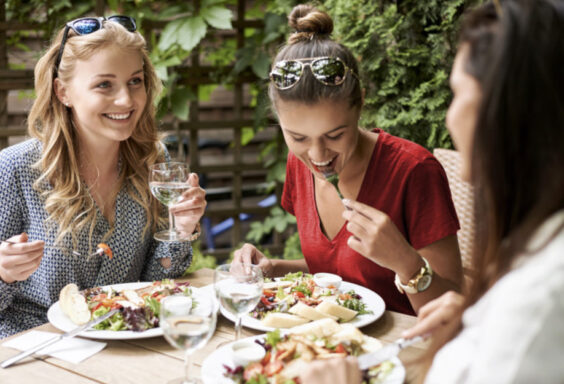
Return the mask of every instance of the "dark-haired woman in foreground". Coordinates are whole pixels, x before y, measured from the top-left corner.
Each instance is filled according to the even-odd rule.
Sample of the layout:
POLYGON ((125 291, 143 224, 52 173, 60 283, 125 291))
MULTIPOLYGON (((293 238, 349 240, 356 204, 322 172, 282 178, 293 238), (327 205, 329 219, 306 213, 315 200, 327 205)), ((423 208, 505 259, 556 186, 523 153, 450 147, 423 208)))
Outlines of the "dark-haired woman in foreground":
POLYGON ((460 290, 462 274, 456 233, 459 227, 444 170, 433 156, 422 147, 379 130, 367 131, 358 127, 363 98, 356 61, 350 50, 329 38, 334 25, 329 15, 309 5, 298 5, 289 16, 289 24, 296 30, 274 60, 269 91, 286 142, 290 151, 281 206, 296 216, 304 260, 293 261, 268 259, 253 246, 248 243, 235 253, 235 260, 259 264, 268 276, 278 276, 298 270, 311 272, 330 272, 338 274, 345 280, 368 287, 383 296, 388 309, 411 314, 424 304, 450 289, 460 290), (326 180, 325 174, 339 174, 338 186, 345 200, 341 200, 334 186, 326 180), (415 280, 411 286, 406 286, 410 280, 415 280))
MULTIPOLYGON (((467 297, 449 293, 421 308, 418 325, 404 334, 405 338, 434 331, 434 341, 428 359, 434 358, 426 377, 426 383, 562 383, 564 379, 564 329, 561 322, 564 317, 564 86, 564 2, 549 0, 514 0, 503 2, 498 15, 492 3, 480 8, 468 17, 451 76, 454 98, 447 117, 447 125, 463 159, 463 175, 474 183, 478 191, 477 221, 482 224, 478 235, 479 243, 474 257, 475 269, 471 290, 467 297)), ((314 364, 301 380, 311 384, 333 382, 330 378, 340 374, 349 383, 359 382, 357 368, 349 361, 336 360, 325 364, 314 364)))

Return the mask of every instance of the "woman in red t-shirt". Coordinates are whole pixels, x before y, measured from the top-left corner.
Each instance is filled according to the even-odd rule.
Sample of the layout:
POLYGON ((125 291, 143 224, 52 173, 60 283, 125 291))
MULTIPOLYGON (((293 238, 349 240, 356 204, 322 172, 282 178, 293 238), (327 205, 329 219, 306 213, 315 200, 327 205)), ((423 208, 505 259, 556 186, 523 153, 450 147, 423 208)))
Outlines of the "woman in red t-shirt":
POLYGON ((259 264, 267 276, 277 276, 296 271, 337 273, 348 281, 366 286, 381 295, 389 309, 411 314, 427 302, 450 290, 461 290, 462 270, 456 234, 459 226, 445 173, 438 162, 428 151, 416 144, 393 136, 379 130, 367 131, 358 127, 363 98, 356 61, 350 50, 328 38, 334 27, 330 16, 309 5, 297 5, 289 16, 289 23, 296 31, 275 58, 269 91, 286 142, 290 151, 281 206, 296 217, 304 259, 291 261, 267 258, 252 245, 246 244, 235 252, 235 260, 259 264), (338 191, 326 177, 338 174, 338 191))

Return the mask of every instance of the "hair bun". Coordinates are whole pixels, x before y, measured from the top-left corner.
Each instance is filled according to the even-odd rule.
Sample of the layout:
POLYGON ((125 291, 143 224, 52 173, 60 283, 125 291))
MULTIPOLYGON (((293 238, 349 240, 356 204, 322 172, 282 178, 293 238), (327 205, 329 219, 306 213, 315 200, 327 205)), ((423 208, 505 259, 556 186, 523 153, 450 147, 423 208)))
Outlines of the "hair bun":
POLYGON ((330 16, 326 13, 317 9, 314 6, 301 4, 294 7, 294 8, 288 17, 288 23, 291 28, 295 29, 296 34, 290 36, 289 43, 296 42, 292 40, 302 40, 305 38, 311 39, 314 35, 325 36, 329 36, 333 30, 333 22, 330 16))

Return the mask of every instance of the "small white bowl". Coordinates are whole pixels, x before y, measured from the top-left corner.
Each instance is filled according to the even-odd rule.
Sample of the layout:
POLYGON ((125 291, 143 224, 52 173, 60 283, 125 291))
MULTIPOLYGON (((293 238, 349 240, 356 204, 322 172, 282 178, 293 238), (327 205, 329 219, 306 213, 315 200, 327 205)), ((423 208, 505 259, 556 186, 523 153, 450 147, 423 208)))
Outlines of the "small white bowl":
POLYGON ((265 349, 258 344, 252 341, 246 341, 238 341, 233 343, 231 347, 232 353, 232 359, 235 366, 246 366, 253 362, 257 362, 263 359, 266 353, 265 349))
POLYGON ((340 288, 339 287, 342 281, 341 277, 335 274, 327 273, 316 273, 313 277, 314 281, 318 286, 326 288, 331 286, 336 288, 340 288))

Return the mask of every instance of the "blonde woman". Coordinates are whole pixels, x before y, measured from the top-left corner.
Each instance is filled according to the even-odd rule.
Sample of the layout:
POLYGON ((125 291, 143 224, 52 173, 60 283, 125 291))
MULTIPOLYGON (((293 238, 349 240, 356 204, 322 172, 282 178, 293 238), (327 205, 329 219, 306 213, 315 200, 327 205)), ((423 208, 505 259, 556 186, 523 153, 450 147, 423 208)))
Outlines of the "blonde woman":
MULTIPOLYGON (((136 30, 135 20, 127 16, 114 16, 107 18, 84 18, 71 21, 60 31, 52 44, 35 68, 35 87, 37 96, 29 116, 28 129, 31 139, 0 152, 0 239, 5 240, 0 245, 0 338, 46 322, 46 311, 58 298, 61 288, 72 281, 82 288, 118 283, 180 276, 191 263, 191 242, 156 242, 152 234, 167 222, 164 207, 151 196, 148 186, 148 168, 152 164, 169 160, 168 155, 157 139, 154 100, 161 87, 147 53, 145 40, 136 30), (72 251, 88 256, 101 241, 113 250, 114 258, 75 256, 72 251)), ((205 209, 205 192, 199 187, 197 176, 191 173, 189 181, 193 187, 184 194, 182 201, 171 210, 176 217, 177 229, 188 236, 196 231, 198 222, 205 209)))

